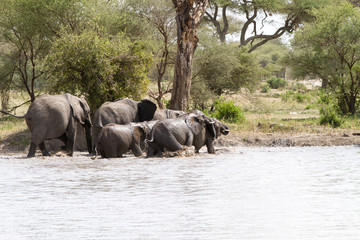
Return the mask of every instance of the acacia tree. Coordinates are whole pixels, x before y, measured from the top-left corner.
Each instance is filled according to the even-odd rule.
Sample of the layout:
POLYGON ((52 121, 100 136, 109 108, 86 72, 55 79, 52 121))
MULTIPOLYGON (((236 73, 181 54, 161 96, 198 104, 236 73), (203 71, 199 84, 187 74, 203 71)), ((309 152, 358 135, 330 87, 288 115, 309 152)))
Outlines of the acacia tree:
POLYGON ((294 0, 292 1, 282 0, 211 0, 209 7, 206 12, 206 17, 215 28, 216 34, 218 35, 221 42, 225 42, 226 36, 229 32, 230 27, 229 14, 231 11, 235 15, 246 18, 241 24, 236 22, 232 24, 240 25, 240 46, 250 46, 247 51, 251 52, 269 41, 280 37, 286 33, 291 33, 301 24, 312 19, 310 12, 314 8, 319 8, 329 3, 329 0, 319 0, 315 1, 311 0, 294 0), (263 29, 271 25, 275 15, 284 22, 272 33, 268 34, 264 34, 263 29))
POLYGON ((149 97, 156 101, 160 109, 164 108, 163 98, 172 91, 172 82, 164 83, 164 79, 170 70, 168 69, 174 65, 174 60, 176 41, 176 24, 173 4, 167 0, 135 0, 131 1, 131 4, 134 8, 135 12, 141 19, 146 21, 148 28, 151 32, 148 37, 152 41, 154 46, 153 49, 154 58, 153 65, 150 72, 150 78, 156 79, 157 91, 149 90, 149 97))
POLYGON ((339 0, 333 4, 321 10, 313 12, 316 19, 314 23, 305 25, 304 29, 295 34, 294 51, 287 57, 286 62, 289 63, 297 76, 305 76, 312 75, 326 80, 330 91, 334 94, 338 101, 338 105, 344 114, 348 113, 355 114, 359 105, 360 83, 360 12, 348 2, 339 0))
POLYGON ((199 40, 197 36, 198 29, 208 4, 208 0, 173 0, 176 11, 177 35, 177 52, 172 92, 170 108, 178 110, 186 110, 190 94, 193 60, 193 56, 199 40))

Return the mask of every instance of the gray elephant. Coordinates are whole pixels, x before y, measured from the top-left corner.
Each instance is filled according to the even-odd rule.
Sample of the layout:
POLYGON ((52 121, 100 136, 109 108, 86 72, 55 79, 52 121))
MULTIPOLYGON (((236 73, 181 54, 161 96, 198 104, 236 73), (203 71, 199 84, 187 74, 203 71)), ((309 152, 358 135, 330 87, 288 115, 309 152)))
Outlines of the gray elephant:
POLYGON ((95 154, 95 144, 97 143, 97 139, 100 132, 104 126, 110 123, 122 124, 126 124, 132 122, 139 122, 148 121, 152 120, 157 107, 155 103, 150 100, 146 99, 142 100, 139 102, 127 98, 123 98, 112 102, 106 102, 100 106, 100 108, 95 112, 93 120, 93 154, 95 154))
POLYGON ((185 113, 186 112, 178 110, 164 109, 157 109, 155 113, 153 119, 154 120, 174 119, 185 113))
MULTIPOLYGON (((213 154, 215 153, 214 143, 214 139, 215 140, 222 135, 226 135, 229 134, 229 128, 227 125, 223 124, 218 120, 215 118, 211 118, 205 115, 202 116, 204 116, 205 126, 205 130, 195 136, 194 137, 193 141, 193 145, 195 148, 195 152, 198 153, 201 148, 206 144, 208 153, 213 154)), ((203 114, 203 113, 197 110, 197 114, 203 114)))
MULTIPOLYGON (((44 95, 37 98, 35 100, 29 107, 27 113, 23 116, 14 116, 20 118, 25 117, 26 122, 31 134, 31 144, 27 157, 34 157, 38 144, 44 156, 51 156, 45 147, 44 140, 46 140, 58 138, 64 142, 68 155, 72 156, 74 149, 74 143, 77 130, 77 124, 78 122, 84 127, 86 135, 87 145, 89 153, 92 153, 91 130, 92 125, 90 115, 90 109, 86 101, 68 93, 60 95, 44 95)), ((1 111, 1 112, 5 113, 7 112, 1 111)))
POLYGON ((205 144, 207 147, 208 153, 215 153, 214 140, 222 134, 226 136, 229 132, 229 128, 216 119, 205 116, 201 111, 196 111, 180 116, 176 119, 169 119, 160 121, 154 125, 150 135, 150 140, 148 140, 148 144, 149 148, 147 154, 148 158, 156 155, 161 156, 163 151, 166 149, 170 151, 175 151, 183 149, 182 145, 190 146, 194 146, 197 153, 205 144))
POLYGON ((148 136, 150 134, 151 128, 155 123, 155 121, 150 122, 146 122, 125 124, 123 125, 111 123, 106 125, 101 131, 99 135, 97 140, 96 147, 101 156, 105 158, 112 158, 121 157, 127 152, 131 149, 135 156, 142 156, 142 151, 141 144, 148 136))
POLYGON ((148 145, 147 157, 162 156, 162 154, 165 150, 174 151, 182 150, 184 145, 189 146, 193 145, 193 141, 196 136, 201 133, 205 129, 204 120, 204 116, 198 114, 192 113, 182 115, 175 119, 168 119, 162 120, 158 122, 154 125, 150 134, 150 139, 147 141, 148 145))

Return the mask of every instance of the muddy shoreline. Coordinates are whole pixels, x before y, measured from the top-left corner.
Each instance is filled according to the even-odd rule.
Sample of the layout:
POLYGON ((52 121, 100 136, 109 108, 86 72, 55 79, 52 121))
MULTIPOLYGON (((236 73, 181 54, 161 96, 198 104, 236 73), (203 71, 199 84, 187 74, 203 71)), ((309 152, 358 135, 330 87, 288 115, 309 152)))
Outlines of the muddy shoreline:
MULTIPOLYGON (((231 132, 226 136, 222 136, 215 141, 215 146, 219 148, 248 146, 246 147, 291 147, 298 146, 296 147, 317 146, 333 146, 356 145, 360 145, 360 133, 353 130, 343 129, 345 130, 335 130, 331 132, 309 133, 269 133, 245 131, 239 131, 231 132)), ((30 134, 24 131, 4 140, 0 144, 0 155, 9 155, 26 154, 28 150, 29 146, 15 144, 13 143, 23 139, 30 139, 30 134)), ((52 154, 56 154, 55 150, 58 149, 61 144, 58 140, 53 140, 46 143, 52 154)), ((81 145, 87 146, 83 143, 78 145, 76 148, 77 151, 87 151, 81 145)), ((85 139, 81 139, 81 143, 85 139)))

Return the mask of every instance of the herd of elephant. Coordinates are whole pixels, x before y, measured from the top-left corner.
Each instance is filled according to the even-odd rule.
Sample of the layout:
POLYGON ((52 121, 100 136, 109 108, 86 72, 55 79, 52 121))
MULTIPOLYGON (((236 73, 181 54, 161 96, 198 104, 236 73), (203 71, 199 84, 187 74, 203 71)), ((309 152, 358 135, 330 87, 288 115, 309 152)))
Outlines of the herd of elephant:
MULTIPOLYGON (((64 142, 66 151, 69 156, 73 155, 78 122, 82 125, 85 131, 87 146, 89 153, 95 155, 99 154, 105 158, 112 158, 121 157, 130 150, 137 156, 141 156, 145 148, 147 157, 162 156, 164 151, 175 151, 182 150, 184 146, 194 146, 197 153, 205 144, 209 153, 215 153, 214 142, 221 134, 225 135, 229 134, 229 128, 216 119, 208 117, 198 110, 187 113, 186 112, 166 109, 162 110, 157 109, 156 104, 150 100, 145 99, 138 102, 127 98, 119 99, 113 102, 106 102, 97 109, 92 120, 89 106, 85 100, 67 93, 60 95, 42 95, 32 102, 25 116, 13 116, 25 119, 31 134, 31 144, 27 157, 34 157, 38 145, 44 156, 50 156, 43 141, 56 138, 64 142)), ((2 113, 11 114, 1 110, 2 113)))

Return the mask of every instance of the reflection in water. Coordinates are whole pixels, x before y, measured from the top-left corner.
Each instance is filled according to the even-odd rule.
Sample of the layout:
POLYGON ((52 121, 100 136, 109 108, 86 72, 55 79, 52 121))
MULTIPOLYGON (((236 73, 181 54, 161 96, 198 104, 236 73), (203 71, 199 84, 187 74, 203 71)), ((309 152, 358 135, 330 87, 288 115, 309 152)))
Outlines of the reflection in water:
POLYGON ((277 239, 360 239, 360 164, 358 147, 314 147, 312 148, 236 148, 231 152, 214 155, 202 154, 189 158, 148 159, 144 158, 99 159, 93 160, 80 154, 73 158, 63 158, 59 157, 28 159, 0 156, 0 239, 197 239, 277 239))

